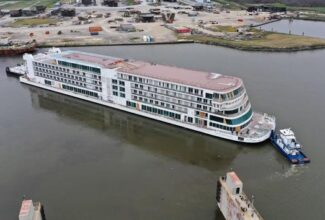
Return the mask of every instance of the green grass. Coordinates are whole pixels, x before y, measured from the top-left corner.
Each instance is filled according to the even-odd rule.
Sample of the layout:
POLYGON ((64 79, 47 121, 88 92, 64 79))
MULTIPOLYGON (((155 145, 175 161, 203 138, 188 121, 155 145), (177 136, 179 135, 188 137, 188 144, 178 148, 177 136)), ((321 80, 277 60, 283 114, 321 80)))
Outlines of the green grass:
POLYGON ((0 0, 0 4, 4 2, 8 3, 7 4, 1 5, 0 8, 5 9, 21 9, 38 5, 44 5, 48 7, 52 7, 55 3, 59 2, 59 0, 0 0), (9 3, 12 2, 14 3, 9 3))
POLYGON ((311 12, 325 14, 325 7, 294 7, 290 6, 289 8, 288 6, 288 10, 293 11, 300 11, 311 12))
POLYGON ((193 41, 201 43, 217 45, 229 47, 238 49, 243 50, 268 51, 296 51, 301 50, 321 48, 325 48, 325 39, 323 39, 308 37, 293 35, 284 34, 267 32, 262 32, 264 33, 258 35, 261 37, 247 40, 233 40, 207 36, 199 35, 183 36, 179 36, 179 39, 193 40, 193 41))
POLYGON ((134 5, 135 3, 135 1, 133 0, 127 0, 127 5, 134 5))
POLYGON ((223 8, 233 10, 239 10, 245 8, 245 6, 241 4, 237 3, 233 1, 225 0, 213 0, 216 2, 222 5, 223 8))
POLYGON ((217 32, 237 32, 237 28, 232 26, 225 26, 218 25, 211 27, 211 30, 217 32))
POLYGON ((264 5, 268 5, 278 7, 285 7, 290 11, 305 11, 319 13, 325 14, 325 7, 304 7, 290 6, 283 3, 270 3, 252 4, 242 4, 235 2, 231 0, 213 0, 219 3, 224 7, 230 9, 240 9, 247 8, 247 6, 259 5, 263 4, 264 5))
POLYGON ((30 26, 41 25, 55 24, 59 21, 57 19, 45 18, 29 18, 27 19, 20 19, 14 20, 16 21, 12 23, 11 26, 14 27, 30 26))

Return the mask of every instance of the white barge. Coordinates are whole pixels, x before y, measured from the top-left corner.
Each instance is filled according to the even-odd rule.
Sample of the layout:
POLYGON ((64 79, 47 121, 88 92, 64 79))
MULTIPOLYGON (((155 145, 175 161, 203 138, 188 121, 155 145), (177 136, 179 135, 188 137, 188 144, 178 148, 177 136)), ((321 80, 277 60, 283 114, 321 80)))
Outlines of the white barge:
POLYGON ((39 202, 34 202, 31 200, 23 200, 19 214, 19 220, 45 220, 45 215, 43 207, 41 203, 39 202))
POLYGON ((47 53, 34 55, 28 54, 23 55, 27 68, 27 74, 19 78, 21 82, 27 84, 117 109, 145 117, 224 139, 248 143, 256 143, 264 141, 270 137, 271 131, 275 129, 275 118, 269 115, 255 112, 254 113, 243 83, 240 78, 213 73, 191 70, 139 61, 130 60, 76 51, 62 51, 57 48, 53 48, 47 53))
POLYGON ((263 220, 262 216, 258 212, 253 205, 253 201, 249 201, 247 197, 243 191, 243 183, 238 177, 235 172, 228 172, 226 176, 220 177, 217 183, 217 190, 216 195, 217 205, 224 216, 226 220, 263 220))

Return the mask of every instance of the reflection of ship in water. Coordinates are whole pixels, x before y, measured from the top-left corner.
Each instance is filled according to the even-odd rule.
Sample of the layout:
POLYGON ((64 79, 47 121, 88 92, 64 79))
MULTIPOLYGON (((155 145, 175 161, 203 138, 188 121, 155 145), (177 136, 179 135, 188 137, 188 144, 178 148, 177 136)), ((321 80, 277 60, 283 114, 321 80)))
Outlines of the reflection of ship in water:
POLYGON ((62 95, 33 87, 28 87, 31 93, 32 103, 34 107, 48 110, 57 114, 65 119, 71 119, 82 123, 88 126, 104 132, 109 135, 120 136, 129 144, 135 145, 152 153, 161 155, 187 163, 204 167, 211 170, 219 170, 227 168, 239 152, 238 145, 234 142, 218 139, 165 124, 105 107, 62 95))

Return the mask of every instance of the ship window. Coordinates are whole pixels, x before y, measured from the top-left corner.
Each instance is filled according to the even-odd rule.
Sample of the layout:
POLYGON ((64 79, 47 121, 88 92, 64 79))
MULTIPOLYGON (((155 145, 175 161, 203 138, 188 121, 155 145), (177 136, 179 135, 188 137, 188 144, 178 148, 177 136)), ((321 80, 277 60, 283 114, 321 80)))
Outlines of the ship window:
POLYGON ((236 119, 229 120, 229 119, 226 120, 227 124, 234 125, 240 124, 241 123, 245 121, 249 118, 250 118, 252 114, 252 110, 250 109, 247 113, 236 119))
POLYGON ((218 117, 213 115, 210 115, 210 120, 218 122, 222 122, 221 123, 223 122, 223 118, 218 117))
POLYGON ((125 90, 125 88, 124 87, 120 87, 120 91, 124 92, 125 90))
POLYGON ((233 109, 235 110, 231 110, 225 111, 225 114, 230 114, 228 115, 233 114, 234 114, 238 113, 238 109, 233 109))
POLYGON ((118 96, 118 92, 114 91, 113 90, 113 95, 116 96, 118 96))
POLYGON ((120 97, 121 97, 125 98, 125 94, 124 93, 120 93, 120 97))

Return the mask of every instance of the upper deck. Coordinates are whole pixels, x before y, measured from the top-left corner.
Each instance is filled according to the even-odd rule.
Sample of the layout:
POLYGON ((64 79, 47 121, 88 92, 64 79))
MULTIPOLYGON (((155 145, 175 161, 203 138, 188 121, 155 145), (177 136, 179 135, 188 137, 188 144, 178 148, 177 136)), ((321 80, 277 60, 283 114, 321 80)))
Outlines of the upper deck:
POLYGON ((242 80, 239 78, 231 76, 225 76, 220 74, 194 70, 164 65, 154 64, 147 62, 123 59, 119 58, 88 53, 76 51, 66 51, 55 55, 57 59, 63 59, 67 61, 80 63, 99 66, 99 67, 109 69, 115 69, 120 72, 132 74, 165 81, 172 82, 215 91, 222 93, 226 93, 234 90, 238 88, 242 85, 242 80))

